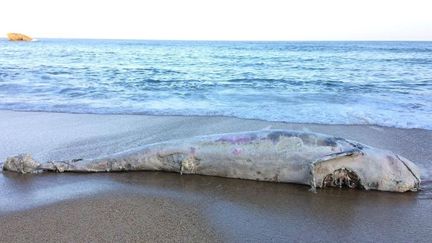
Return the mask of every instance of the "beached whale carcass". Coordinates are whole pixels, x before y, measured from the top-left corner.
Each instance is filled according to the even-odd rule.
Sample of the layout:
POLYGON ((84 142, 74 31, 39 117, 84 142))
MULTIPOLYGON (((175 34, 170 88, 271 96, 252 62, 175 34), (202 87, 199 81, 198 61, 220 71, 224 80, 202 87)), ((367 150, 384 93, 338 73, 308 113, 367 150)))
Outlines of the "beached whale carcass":
POLYGON ((28 173, 42 171, 69 172, 99 172, 138 171, 143 170, 177 172, 184 174, 196 174, 265 181, 295 183, 310 185, 313 189, 325 187, 344 187, 397 192, 414 191, 418 190, 420 186, 420 178, 419 171, 415 164, 404 158, 389 151, 374 148, 341 138, 319 134, 285 130, 263 130, 259 131, 202 136, 153 144, 96 159, 79 159, 67 161, 51 161, 44 163, 35 162, 30 155, 21 155, 9 158, 4 164, 4 169, 21 173, 28 173))

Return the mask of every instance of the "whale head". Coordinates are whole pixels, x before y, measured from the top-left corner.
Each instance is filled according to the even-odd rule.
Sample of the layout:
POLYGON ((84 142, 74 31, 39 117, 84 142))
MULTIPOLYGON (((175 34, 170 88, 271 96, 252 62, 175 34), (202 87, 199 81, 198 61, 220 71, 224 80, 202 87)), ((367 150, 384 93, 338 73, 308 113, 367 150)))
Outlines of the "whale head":
POLYGON ((312 168, 313 182, 312 186, 321 187, 342 187, 359 188, 367 190, 374 190, 400 192, 412 191, 416 191, 420 189, 420 173, 418 167, 412 162, 405 158, 390 151, 367 147, 355 152, 345 153, 341 153, 341 156, 331 156, 314 164, 312 168))

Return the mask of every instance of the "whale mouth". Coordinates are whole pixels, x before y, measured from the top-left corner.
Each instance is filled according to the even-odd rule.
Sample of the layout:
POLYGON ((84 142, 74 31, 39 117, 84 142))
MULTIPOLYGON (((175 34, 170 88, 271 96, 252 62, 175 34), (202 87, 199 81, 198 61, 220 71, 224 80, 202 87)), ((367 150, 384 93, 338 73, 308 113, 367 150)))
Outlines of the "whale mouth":
POLYGON ((353 171, 349 169, 345 168, 341 168, 336 170, 332 173, 327 175, 323 180, 322 187, 336 187, 341 188, 360 189, 364 189, 363 185, 361 184, 361 180, 359 176, 353 171))

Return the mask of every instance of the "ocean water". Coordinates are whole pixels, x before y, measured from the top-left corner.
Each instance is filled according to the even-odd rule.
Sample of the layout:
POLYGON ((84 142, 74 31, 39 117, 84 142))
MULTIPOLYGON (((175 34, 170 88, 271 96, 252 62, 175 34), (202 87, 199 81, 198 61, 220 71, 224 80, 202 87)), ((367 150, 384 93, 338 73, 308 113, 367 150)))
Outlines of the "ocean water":
POLYGON ((229 116, 276 121, 335 124, 372 124, 395 127, 432 129, 432 42, 218 42, 168 41, 94 40, 42 39, 36 42, 9 42, 3 39, 0 43, 0 109, 85 113, 229 116))

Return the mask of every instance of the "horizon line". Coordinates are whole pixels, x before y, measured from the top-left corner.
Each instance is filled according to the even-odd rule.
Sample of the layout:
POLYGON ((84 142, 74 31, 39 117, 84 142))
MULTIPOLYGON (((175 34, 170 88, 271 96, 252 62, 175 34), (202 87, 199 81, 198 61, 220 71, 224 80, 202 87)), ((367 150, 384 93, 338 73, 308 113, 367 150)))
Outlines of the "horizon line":
MULTIPOLYGON (((77 40, 105 40, 142 41, 181 41, 212 42, 431 42, 432 39, 378 39, 320 39, 322 40, 316 39, 168 39, 160 38, 162 39, 152 38, 107 38, 85 37, 35 37, 31 36, 33 40, 52 39, 77 40)), ((0 39, 9 39, 6 37, 0 37, 0 39)))

